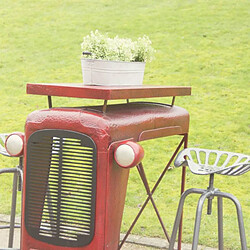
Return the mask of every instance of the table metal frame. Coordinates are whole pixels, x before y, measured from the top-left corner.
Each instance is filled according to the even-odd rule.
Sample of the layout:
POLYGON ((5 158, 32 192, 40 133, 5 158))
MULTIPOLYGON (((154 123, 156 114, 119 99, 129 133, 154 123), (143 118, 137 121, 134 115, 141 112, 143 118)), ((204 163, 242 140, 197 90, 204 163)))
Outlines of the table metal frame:
MULTIPOLYGON (((131 225, 120 244, 118 249, 121 249, 126 240, 137 222, 148 203, 150 200, 152 204, 158 219, 163 231, 166 238, 169 243, 170 239, 165 226, 161 217, 158 209, 154 200, 153 195, 166 173, 182 146, 187 149, 188 138, 188 134, 185 134, 181 140, 179 144, 165 167, 151 190, 150 189, 147 178, 145 174, 144 168, 142 163, 138 164, 136 167, 137 169, 144 186, 147 194, 147 198, 146 199, 141 207, 141 208, 131 225)), ((184 166, 182 169, 181 194, 184 192, 185 188, 185 181, 186 169, 184 166)), ((178 249, 181 249, 182 227, 182 219, 181 217, 180 227, 179 225, 178 245, 178 249)))

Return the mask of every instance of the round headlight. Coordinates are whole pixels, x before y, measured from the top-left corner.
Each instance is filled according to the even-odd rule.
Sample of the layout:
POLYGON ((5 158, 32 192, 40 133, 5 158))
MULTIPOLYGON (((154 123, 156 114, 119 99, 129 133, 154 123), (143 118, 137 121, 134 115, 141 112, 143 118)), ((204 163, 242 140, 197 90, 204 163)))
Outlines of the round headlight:
POLYGON ((24 134, 19 132, 16 132, 11 134, 6 138, 5 145, 6 151, 12 156, 18 157, 22 155, 23 155, 24 141, 24 134))
POLYGON ((130 141, 129 141, 120 145, 115 149, 114 156, 115 160, 120 167, 126 168, 130 168, 135 166, 139 164, 143 158, 144 154, 144 151, 142 147, 138 144, 134 142, 130 141))

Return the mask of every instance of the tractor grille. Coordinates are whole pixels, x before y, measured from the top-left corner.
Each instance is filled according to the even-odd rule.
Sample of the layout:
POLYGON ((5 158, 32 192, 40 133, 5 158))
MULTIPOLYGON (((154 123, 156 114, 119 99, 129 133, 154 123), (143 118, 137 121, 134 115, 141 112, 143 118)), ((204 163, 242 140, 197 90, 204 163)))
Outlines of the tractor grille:
POLYGON ((89 244, 93 238, 95 221, 96 168, 96 147, 93 141, 89 136, 75 132, 62 130, 41 130, 32 134, 28 140, 27 149, 25 213, 25 226, 30 235, 39 240, 55 245, 73 247, 83 246, 89 244))

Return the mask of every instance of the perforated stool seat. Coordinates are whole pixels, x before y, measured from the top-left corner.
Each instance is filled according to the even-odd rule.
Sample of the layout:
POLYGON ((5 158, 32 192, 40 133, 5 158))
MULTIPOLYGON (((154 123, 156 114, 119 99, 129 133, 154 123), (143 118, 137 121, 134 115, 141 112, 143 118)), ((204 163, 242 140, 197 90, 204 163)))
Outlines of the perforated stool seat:
POLYGON ((241 243, 241 250, 247 250, 247 246, 244 225, 241 205, 236 197, 231 194, 222 192, 218 189, 214 188, 213 184, 214 180, 214 174, 217 174, 231 176, 236 176, 244 174, 250 170, 250 156, 242 154, 213 150, 194 148, 188 148, 181 151, 178 155, 174 163, 176 167, 185 166, 189 167, 190 171, 195 174, 202 175, 210 175, 209 182, 209 187, 206 189, 200 189, 192 188, 185 191, 181 196, 169 245, 169 249, 173 249, 179 225, 181 220, 184 203, 187 196, 192 193, 196 193, 201 194, 197 207, 193 238, 192 249, 193 250, 197 249, 198 245, 199 233, 203 206, 206 199, 208 199, 208 203, 207 214, 211 214, 212 206, 212 199, 217 196, 218 202, 218 249, 223 250, 223 209, 222 198, 227 198, 234 202, 236 207, 241 243))

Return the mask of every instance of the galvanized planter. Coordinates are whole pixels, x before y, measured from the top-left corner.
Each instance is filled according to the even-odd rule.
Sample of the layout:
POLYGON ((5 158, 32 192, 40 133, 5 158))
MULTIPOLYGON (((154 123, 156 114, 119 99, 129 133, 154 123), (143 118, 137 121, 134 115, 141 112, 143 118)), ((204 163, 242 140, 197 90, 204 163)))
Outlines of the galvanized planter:
POLYGON ((142 85, 143 81, 145 66, 145 62, 132 62, 110 61, 105 60, 87 59, 81 59, 82 70, 83 76, 83 81, 84 85, 103 85, 107 86, 124 85, 142 85))

